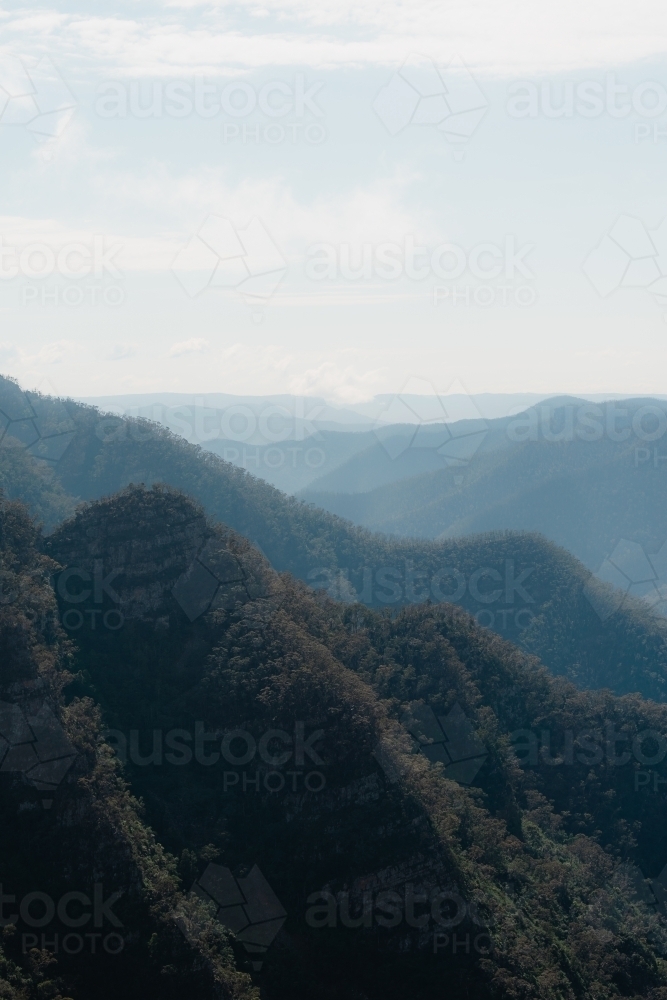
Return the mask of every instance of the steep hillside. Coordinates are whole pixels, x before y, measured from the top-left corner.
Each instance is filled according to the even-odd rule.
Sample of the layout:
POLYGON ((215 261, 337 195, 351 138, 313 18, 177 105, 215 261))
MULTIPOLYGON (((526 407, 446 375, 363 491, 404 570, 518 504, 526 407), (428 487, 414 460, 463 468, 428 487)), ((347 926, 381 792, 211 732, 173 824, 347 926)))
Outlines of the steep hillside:
POLYGON ((389 485, 392 494, 403 483, 417 476, 424 478, 451 470, 459 482, 465 477, 466 469, 488 464, 496 455, 516 446, 507 435, 508 419, 484 420, 460 420, 453 424, 395 425, 376 429, 365 448, 331 471, 323 469, 322 474, 305 488, 300 490, 298 495, 309 501, 315 496, 331 494, 354 495, 359 503, 363 502, 361 496, 378 491, 378 495, 389 485))
POLYGON ((444 980, 449 996, 490 998, 641 997, 663 1000, 667 928, 662 921, 661 874, 667 851, 661 821, 663 793, 635 781, 650 765, 663 781, 666 744, 656 755, 652 728, 664 742, 667 708, 635 699, 578 691, 450 605, 410 607, 395 617, 335 602, 274 571, 246 541, 207 520, 201 507, 171 490, 134 488, 83 508, 47 541, 48 552, 63 567, 55 578, 61 614, 80 610, 69 696, 88 694, 98 700, 114 748, 161 844, 178 857, 183 884, 217 907, 217 921, 234 928, 236 957, 270 999, 440 997, 444 980), (610 750, 610 722, 621 734, 610 750))
POLYGON ((543 425, 539 413, 489 423, 488 443, 504 437, 504 447, 480 448, 465 467, 453 467, 375 485, 373 471, 375 463, 391 461, 379 446, 352 461, 369 469, 364 479, 360 478, 356 489, 350 489, 350 471, 342 467, 300 493, 303 499, 372 530, 423 538, 458 537, 474 533, 498 530, 534 530, 570 551, 595 572, 621 538, 640 543, 650 554, 658 551, 667 538, 667 517, 663 506, 667 423, 664 402, 641 400, 599 407, 600 416, 592 427, 575 422, 578 413, 592 407, 548 404, 548 421, 543 425))
POLYGON ((2 947, 0 954, 0 995, 8 1000, 87 1000, 91 997, 176 998, 185 992, 206 998, 257 1000, 250 979, 236 970, 228 936, 215 925, 204 908, 182 895, 175 863, 140 817, 139 807, 121 776, 119 765, 102 739, 99 708, 88 698, 65 697, 63 692, 71 683, 71 647, 58 623, 57 607, 49 579, 56 565, 38 551, 39 537, 21 505, 0 501, 0 563, 4 589, 0 606, 0 863, 2 947), (199 940, 188 940, 179 929, 177 918, 201 925, 199 940))
MULTIPOLYGON (((582 686, 609 687, 618 693, 637 691, 662 701, 666 696, 667 661, 666 624, 635 600, 603 600, 605 587, 589 581, 589 574, 577 560, 540 537, 523 533, 505 533, 433 542, 393 539, 370 533, 328 513, 287 496, 266 483, 148 422, 100 416, 94 409, 66 403, 71 425, 65 451, 54 466, 54 479, 71 500, 90 500, 115 493, 132 482, 149 484, 161 481, 182 490, 200 502, 206 514, 257 544, 275 569, 288 572, 342 600, 392 609, 429 600, 457 602, 475 615, 479 623, 537 653, 554 672, 567 675, 582 686)), ((43 409, 62 407, 62 402, 39 398, 43 409)), ((0 464, 11 451, 0 448, 0 464)))

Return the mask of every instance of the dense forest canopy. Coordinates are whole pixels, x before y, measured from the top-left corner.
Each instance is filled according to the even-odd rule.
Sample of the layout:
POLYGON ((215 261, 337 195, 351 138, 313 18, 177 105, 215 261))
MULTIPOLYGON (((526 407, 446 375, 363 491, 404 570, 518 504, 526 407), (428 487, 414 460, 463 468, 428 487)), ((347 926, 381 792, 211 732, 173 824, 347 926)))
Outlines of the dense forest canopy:
POLYGON ((503 532, 433 542, 377 536, 283 493, 148 422, 102 417, 93 409, 41 398, 37 448, 20 442, 0 449, 4 496, 0 508, 2 686, 0 708, 4 829, 0 851, 4 931, 0 982, 8 998, 112 996, 121 987, 129 996, 309 997, 440 997, 444 979, 456 994, 494 998, 639 997, 661 1000, 667 995, 667 839, 664 832, 667 742, 664 621, 642 602, 618 598, 568 553, 536 534, 503 532))

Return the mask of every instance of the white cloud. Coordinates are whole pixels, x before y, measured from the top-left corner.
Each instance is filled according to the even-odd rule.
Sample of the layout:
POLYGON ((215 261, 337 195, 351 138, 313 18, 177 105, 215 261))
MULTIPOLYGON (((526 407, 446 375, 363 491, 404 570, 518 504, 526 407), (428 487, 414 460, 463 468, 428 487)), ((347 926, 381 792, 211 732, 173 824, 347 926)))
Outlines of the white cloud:
MULTIPOLYGON (((86 251, 90 260, 94 259, 96 239, 102 238, 102 248, 113 266, 122 273, 126 271, 159 271, 168 269, 183 240, 183 236, 153 235, 142 236, 105 232, 103 223, 94 224, 94 228, 86 230, 53 218, 33 218, 22 216, 0 216, 0 245, 19 251, 32 244, 43 244, 56 253, 66 247, 76 245, 86 251)), ((77 271, 87 265, 81 252, 73 253, 68 259, 68 266, 77 271)))
POLYGON ((23 364, 58 364, 64 361, 77 346, 74 342, 64 339, 49 343, 45 345, 35 353, 30 355, 22 355, 21 360, 23 364))
POLYGON ((618 66, 663 55, 667 39, 667 20, 664 3, 648 0, 630 6, 621 0, 545 0, 537 7, 532 0, 472 0, 464 5, 456 0, 414 0, 409 5, 397 0, 293 0, 245 0, 234 6, 213 8, 186 0, 180 3, 152 5, 142 17, 67 15, 52 10, 5 13, 3 28, 5 47, 11 50, 60 53, 82 71, 85 63, 97 73, 133 76, 174 76, 200 72, 221 76, 264 67, 314 66, 320 69, 399 65, 411 50, 444 61, 457 52, 472 69, 488 77, 618 66))
MULTIPOLYGON (((406 203, 415 175, 402 174, 377 180, 336 196, 317 196, 309 203, 300 202, 283 178, 246 179, 233 186, 221 168, 199 167, 180 177, 172 175, 163 164, 140 175, 126 172, 100 172, 94 179, 95 190, 99 193, 98 220, 93 220, 89 231, 54 219, 0 216, 0 237, 5 247, 22 248, 30 244, 43 243, 56 252, 69 244, 81 244, 92 253, 96 237, 102 236, 105 250, 116 247, 110 259, 122 275, 131 272, 168 271, 179 253, 211 213, 229 220, 237 230, 246 226, 253 218, 258 218, 282 255, 292 261, 303 259, 309 247, 317 243, 349 244, 353 247, 386 241, 402 242, 409 235, 430 244, 444 241, 446 234, 436 228, 430 207, 408 207, 406 203), (108 215, 135 217, 134 233, 105 230, 105 192, 110 192, 108 215), (142 211, 146 213, 148 234, 137 233, 142 211), (162 214, 162 231, 155 234, 155 214, 162 214)), ((72 259, 72 267, 82 266, 78 257, 72 259)))
POLYGON ((172 358, 180 357, 187 354, 200 353, 206 351, 209 346, 209 341, 203 338, 191 338, 191 339, 173 344, 168 352, 168 356, 172 358))
MULTIPOLYGON (((364 242, 401 240, 410 233, 429 240, 443 238, 435 228, 430 207, 411 208, 406 205, 410 186, 419 179, 416 174, 398 173, 391 177, 381 177, 336 196, 316 196, 309 202, 299 200, 283 177, 246 179, 232 185, 222 168, 198 167, 181 176, 172 175, 165 165, 158 165, 143 174, 114 172, 98 175, 94 183, 101 198, 112 191, 114 206, 121 204, 128 210, 161 213, 166 224, 171 223, 172 231, 161 236, 162 255, 171 249, 175 253, 199 228, 210 213, 229 219, 235 227, 243 227, 254 217, 258 217, 282 253, 302 255, 312 243, 321 242, 360 244, 364 242), (165 216, 168 211, 171 216, 168 222, 165 216), (173 235, 177 227, 180 235, 173 235)), ((139 269, 138 256, 143 246, 146 252, 158 251, 158 240, 151 249, 149 241, 113 236, 124 243, 123 264, 129 269, 139 269)))
POLYGON ((357 358, 351 358, 346 365, 342 357, 340 361, 323 361, 318 365, 292 377, 289 384, 289 391, 297 395, 312 396, 320 396, 335 403, 349 405, 370 399, 375 393, 380 392, 385 381, 388 369, 383 366, 360 372, 357 358))
POLYGON ((220 351, 214 351, 209 370, 215 372, 214 380, 217 390, 238 394, 265 394, 283 392, 306 396, 320 396, 335 404, 348 405, 369 399, 386 387, 389 369, 376 351, 345 349, 338 351, 294 351, 282 344, 254 345, 236 343, 220 351))

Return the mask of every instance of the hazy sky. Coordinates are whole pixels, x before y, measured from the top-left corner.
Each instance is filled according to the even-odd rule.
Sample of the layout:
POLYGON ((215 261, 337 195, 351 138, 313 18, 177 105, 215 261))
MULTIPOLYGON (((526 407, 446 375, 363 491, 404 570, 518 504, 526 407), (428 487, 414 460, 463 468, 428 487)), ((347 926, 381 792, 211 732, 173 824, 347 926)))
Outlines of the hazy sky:
POLYGON ((213 4, 184 2, 99 4, 7 5, 0 14, 0 369, 30 387, 77 395, 156 391, 314 394, 347 404, 401 388, 410 377, 428 380, 436 390, 568 392, 664 392, 667 351, 667 214, 667 8, 659 2, 409 2, 341 0, 213 4))

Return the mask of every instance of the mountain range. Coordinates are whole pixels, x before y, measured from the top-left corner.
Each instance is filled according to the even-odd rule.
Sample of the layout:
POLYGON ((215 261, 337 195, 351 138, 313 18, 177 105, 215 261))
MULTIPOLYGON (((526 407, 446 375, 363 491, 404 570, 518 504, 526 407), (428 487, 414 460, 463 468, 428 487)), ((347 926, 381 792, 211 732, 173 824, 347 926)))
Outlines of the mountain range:
POLYGON ((438 428, 429 428, 406 448, 404 437, 394 437, 357 454, 341 467, 299 493, 303 499, 373 530, 403 536, 440 539, 498 530, 534 530, 577 556, 589 569, 597 571, 622 540, 643 547, 645 553, 657 553, 667 539, 667 522, 661 502, 667 470, 667 411, 662 401, 639 399, 594 406, 583 401, 558 399, 506 420, 492 421, 476 441, 475 425, 452 425, 450 437, 437 449, 438 428), (455 443, 469 441, 469 454, 443 468, 394 478, 392 468, 402 462, 406 470, 409 453, 429 450, 432 456, 452 449, 455 443))
MULTIPOLYGON (((0 785, 2 793, 0 991, 10 1000, 82 1000, 94 997, 168 998, 387 1000, 451 995, 495 1000, 629 997, 665 1000, 667 989, 667 845, 664 831, 667 737, 667 622, 639 591, 599 580, 574 554, 533 530, 496 530, 435 539, 378 534, 284 492, 150 420, 102 413, 94 407, 23 391, 7 378, 0 383, 0 572, 0 785)), ((459 449, 443 472, 460 491, 476 476, 522 487, 516 471, 533 460, 541 484, 590 474, 589 442, 510 441, 505 427, 464 422, 437 445, 459 449)), ((594 442, 598 473, 622 466, 628 442, 594 442)), ((396 452, 406 440, 405 424, 372 446, 396 452)), ((421 441, 437 440, 441 426, 416 426, 421 441)))
POLYGON ((580 561, 542 536, 524 531, 496 532, 435 541, 375 535, 339 517, 283 493, 262 480, 144 419, 108 416, 89 406, 24 393, 7 379, 0 386, 0 410, 16 414, 3 439, 7 447, 0 448, 0 482, 9 498, 24 498, 49 529, 57 525, 78 503, 112 495, 132 483, 166 483, 199 501, 208 515, 252 541, 278 571, 285 571, 339 600, 392 610, 429 601, 458 603, 475 616, 477 621, 538 656, 554 673, 566 675, 582 687, 608 687, 619 693, 638 691, 657 700, 665 699, 667 676, 667 622, 637 596, 596 580, 580 561))
MULTIPOLYGON (((41 746, 39 717, 66 742, 68 769, 34 777, 15 755, 1 774, 4 818, 0 860, 6 902, 21 901, 15 923, 5 925, 0 981, 7 998, 112 996, 120 987, 131 997, 209 996, 235 998, 396 998, 441 996, 443 979, 452 995, 487 998, 664 997, 667 928, 663 923, 666 845, 660 796, 645 779, 648 760, 662 782, 667 707, 639 698, 577 689, 451 605, 409 607, 393 616, 335 601, 274 570, 256 549, 177 490, 130 486, 115 495, 85 505, 44 539, 18 504, 4 501, 0 510, 3 573, 12 597, 2 605, 3 704, 26 719, 41 746), (103 963, 78 950, 77 925, 97 898, 103 963), (38 895, 49 921, 22 901, 38 895), (40 949, 35 927, 46 928, 51 948, 40 949)), ((12 753, 29 738, 2 722, 12 753)))

